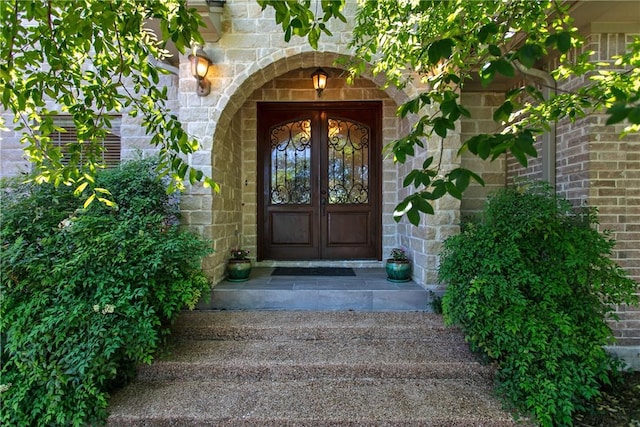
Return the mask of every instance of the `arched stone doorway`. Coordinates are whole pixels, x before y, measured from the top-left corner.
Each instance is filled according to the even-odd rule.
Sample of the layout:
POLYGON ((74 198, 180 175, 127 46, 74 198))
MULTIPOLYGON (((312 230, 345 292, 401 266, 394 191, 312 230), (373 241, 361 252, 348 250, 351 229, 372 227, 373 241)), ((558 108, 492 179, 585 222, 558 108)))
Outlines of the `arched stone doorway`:
MULTIPOLYGON (((346 82, 346 71, 335 66, 340 55, 327 52, 305 52, 271 62, 255 63, 230 79, 226 77, 225 84, 218 83, 220 91, 214 98, 201 100, 208 105, 208 116, 197 116, 197 123, 186 123, 190 126, 200 126, 204 148, 201 155, 210 153, 212 176, 221 185, 221 193, 212 195, 197 188, 184 198, 188 219, 185 223, 212 240, 215 253, 205 261, 205 268, 215 284, 225 277, 224 270, 230 248, 241 246, 251 251, 251 257, 255 258, 257 246, 257 152, 256 148, 257 102, 312 102, 318 99, 312 87, 311 74, 319 66, 330 73, 328 86, 320 98, 326 102, 376 100, 382 102, 382 124, 383 146, 407 132, 417 117, 411 117, 401 120, 396 116, 397 107, 418 92, 418 87, 411 83, 402 91, 392 88, 380 89, 384 79, 366 75, 348 86, 346 82)), ((397 203, 408 191, 402 187, 402 178, 413 168, 419 168, 424 158, 417 156, 398 166, 389 157, 382 161, 382 215, 381 234, 383 259, 395 246, 402 246, 408 249, 414 260, 413 278, 416 282, 429 285, 436 283, 439 245, 449 235, 458 230, 459 204, 457 200, 438 201, 434 207, 439 214, 424 218, 419 228, 404 222, 396 223, 391 215, 397 203)), ((460 137, 453 133, 442 150, 440 141, 428 141, 428 150, 438 150, 443 156, 443 167, 453 166, 460 137)), ((371 261, 367 262, 351 266, 372 266, 371 261)), ((265 261, 259 265, 268 266, 275 264, 265 261)), ((374 266, 382 265, 379 260, 374 266)))
MULTIPOLYGON (((332 54, 303 53, 296 57, 276 62, 246 80, 229 99, 217 122, 212 153, 213 176, 221 185, 221 193, 213 198, 211 235, 216 253, 209 262, 209 270, 213 270, 214 282, 223 277, 225 258, 229 248, 240 246, 249 249, 255 257, 258 241, 257 218, 257 148, 256 143, 257 103, 265 101, 313 102, 319 100, 312 86, 311 74, 319 65, 329 73, 329 82, 320 99, 324 102, 362 101, 378 100, 382 106, 382 146, 397 138, 408 125, 407 121, 401 121, 395 114, 398 102, 380 89, 377 83, 367 78, 358 78, 351 86, 346 83, 346 71, 332 66, 338 55, 332 54), (295 63, 297 68, 289 69, 295 63)), ((380 237, 383 254, 398 243, 396 225, 391 216, 393 208, 397 202, 398 171, 391 159, 383 159, 382 164, 382 185, 380 237)), ((407 98, 405 94, 394 90, 393 95, 402 101, 407 98)), ((371 265, 370 261, 353 265, 371 265)), ((265 261, 263 265, 274 265, 265 261)))

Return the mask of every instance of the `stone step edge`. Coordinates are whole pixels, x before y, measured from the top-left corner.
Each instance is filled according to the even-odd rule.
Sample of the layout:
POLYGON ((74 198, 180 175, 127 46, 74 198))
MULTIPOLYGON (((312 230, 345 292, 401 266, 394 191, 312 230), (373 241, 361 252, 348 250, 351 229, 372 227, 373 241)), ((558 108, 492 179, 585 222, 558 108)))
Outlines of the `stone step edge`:
POLYGON ((437 417, 395 420, 382 420, 362 418, 352 419, 300 418, 295 419, 270 417, 257 417, 247 416, 240 419, 222 417, 218 418, 212 417, 206 418, 179 416, 160 416, 156 417, 130 416, 113 416, 108 419, 107 427, 168 427, 183 426, 216 427, 222 426, 231 427, 278 427, 285 426, 308 427, 335 427, 339 426, 368 427, 378 427, 382 425, 389 427, 465 427, 472 426, 495 427, 513 427, 521 424, 509 419, 488 419, 481 417, 437 417))
POLYGON ((254 363, 250 364, 218 363, 166 362, 160 361, 150 365, 143 365, 138 368, 137 381, 150 382, 175 381, 198 381, 216 379, 269 380, 278 380, 293 381, 303 379, 373 379, 456 379, 479 380, 484 382, 493 380, 495 372, 493 368, 476 362, 445 362, 374 364, 324 363, 307 364, 273 363, 254 363))
POLYGON ((442 335, 455 335, 460 333, 458 329, 438 328, 423 329, 417 328, 380 328, 376 329, 348 327, 340 328, 288 328, 284 329, 276 328, 238 327, 217 327, 212 325, 207 327, 184 326, 173 329, 172 336, 179 336, 183 339, 206 340, 232 340, 255 339, 276 339, 274 338, 297 340, 325 340, 348 339, 413 339, 426 338, 433 334, 442 335))
POLYGON ((392 324, 398 326, 422 325, 444 327, 442 316, 420 310, 408 311, 379 311, 358 312, 346 310, 338 311, 266 310, 231 310, 209 309, 183 310, 178 317, 176 323, 199 324, 214 324, 228 326, 262 326, 266 324, 274 324, 280 327, 292 325, 304 325, 309 327, 344 326, 379 326, 392 324))
MULTIPOLYGON (((248 417, 265 420, 283 418, 290 421, 290 425, 296 425, 296 420, 313 419, 344 420, 349 426, 360 419, 367 420, 374 418, 383 426, 388 421, 443 419, 511 420, 512 416, 502 408, 499 401, 495 396, 490 381, 476 382, 468 378, 460 379, 366 379, 310 379, 287 381, 263 381, 212 379, 201 381, 178 382, 164 381, 149 383, 136 381, 131 385, 112 395, 109 408, 113 421, 119 417, 153 418, 162 415, 177 418, 196 417, 200 419, 235 421, 248 417)), ((481 421, 470 425, 484 425, 481 421)), ((143 422, 138 425, 150 425, 143 422)))

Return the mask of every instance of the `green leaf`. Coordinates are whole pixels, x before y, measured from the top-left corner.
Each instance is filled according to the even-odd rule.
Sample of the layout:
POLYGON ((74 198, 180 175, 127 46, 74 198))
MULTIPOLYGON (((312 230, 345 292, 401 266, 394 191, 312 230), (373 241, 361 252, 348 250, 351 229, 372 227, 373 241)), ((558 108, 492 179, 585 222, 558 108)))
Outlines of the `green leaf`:
POLYGON ((631 109, 627 107, 625 103, 616 103, 606 111, 610 115, 606 121, 606 125, 610 125, 615 124, 621 122, 626 119, 629 114, 631 109))
POLYGON ((425 198, 421 197, 423 195, 421 194, 418 195, 412 199, 414 207, 420 212, 432 215, 434 214, 434 210, 432 205, 425 198))
POLYGON ((461 148, 458 152, 458 155, 462 154, 467 148, 473 155, 478 155, 478 149, 481 141, 486 140, 489 136, 485 134, 480 134, 472 137, 465 141, 461 148))
POLYGON ((565 53, 569 51, 571 49, 572 45, 572 40, 571 35, 570 33, 565 31, 566 32, 560 32, 556 34, 557 36, 557 48, 561 53, 565 53))
POLYGON ((618 88, 616 87, 611 87, 610 90, 611 92, 614 96, 617 102, 626 102, 628 97, 626 93, 618 88))
POLYGON ((437 117, 433 122, 433 129, 434 131, 439 137, 444 138, 447 136, 447 126, 445 122, 447 120, 443 117, 437 117))
POLYGON ((552 34, 548 35, 545 40, 545 45, 548 47, 555 45, 558 37, 556 33, 552 34))
POLYGON ((528 163, 527 157, 525 153, 514 144, 510 149, 510 151, 512 154, 518 161, 523 167, 527 167, 528 163))
POLYGON ((425 170, 429 168, 429 167, 432 163, 435 157, 431 156, 424 160, 424 161, 422 165, 422 169, 425 170))
POLYGON ((496 71, 503 75, 507 77, 514 77, 515 75, 515 70, 513 66, 510 62, 503 58, 494 61, 494 64, 496 71))
POLYGON ((418 210, 414 208, 409 209, 406 214, 408 219, 412 225, 417 226, 419 225, 420 221, 420 215, 418 210))
POLYGON ((94 192, 95 191, 102 194, 109 195, 111 196, 112 194, 108 189, 99 187, 94 188, 94 192))
POLYGON ((503 56, 502 55, 502 52, 498 46, 494 45, 489 45, 488 48, 489 53, 494 56, 499 57, 503 56))
POLYGON ((398 115, 402 118, 406 117, 407 114, 412 113, 417 113, 420 109, 420 98, 415 98, 406 102, 398 107, 397 111, 398 115))
POLYGON ((88 185, 89 183, 86 181, 82 183, 74 190, 74 195, 79 197, 88 185))
POLYGON ((451 182, 445 182, 445 187, 448 193, 452 196, 459 200, 462 199, 462 192, 451 182))
POLYGON ((449 173, 449 177, 454 181, 457 188, 460 192, 462 192, 467 189, 470 183, 470 177, 471 173, 466 169, 462 168, 458 168, 453 170, 449 173))
POLYGON ((538 45, 528 44, 528 43, 524 45, 517 51, 516 56, 520 62, 527 68, 532 68, 535 64, 536 61, 542 57, 542 49, 538 45))
POLYGON ((436 65, 442 58, 447 59, 451 57, 452 53, 452 49, 455 44, 453 40, 449 38, 438 40, 430 45, 427 50, 429 64, 436 65))
POLYGON ((478 40, 480 43, 484 43, 488 38, 489 36, 497 33, 498 31, 498 26, 494 23, 492 22, 487 24, 480 28, 478 32, 478 40))
POLYGON ((483 66, 479 72, 479 78, 480 76, 482 86, 486 88, 491 84, 494 79, 496 71, 496 67, 493 61, 488 63, 483 66))
POLYGON ((505 101, 499 108, 495 110, 493 116, 493 120, 497 122, 508 122, 509 118, 513 111, 513 104, 509 101, 505 101))
POLYGON ((443 117, 436 117, 433 122, 433 128, 436 134, 441 137, 445 138, 447 134, 447 129, 455 129, 455 126, 452 121, 443 117))
POLYGON ((442 180, 438 180, 433 183, 433 190, 428 196, 428 198, 432 200, 436 200, 442 197, 446 194, 446 189, 445 182, 442 180))
POLYGON ((639 106, 630 110, 627 116, 627 118, 631 124, 640 124, 640 106, 639 106))
POLYGON ((448 116, 454 112, 458 113, 457 107, 458 105, 455 99, 450 99, 440 104, 440 110, 444 116, 448 116))
POLYGON ((84 209, 88 208, 91 203, 95 200, 96 196, 95 192, 94 194, 91 194, 84 203, 83 206, 84 209))
POLYGON ((403 181, 403 187, 406 187, 412 184, 416 178, 416 177, 419 172, 420 171, 413 169, 415 170, 410 171, 405 177, 403 181))
POLYGON ((478 155, 481 159, 486 160, 489 156, 491 152, 491 140, 488 138, 483 138, 478 141, 477 152, 478 155))
POLYGON ((412 207, 412 205, 409 198, 405 198, 402 202, 398 204, 394 210, 393 215, 394 221, 399 222, 402 218, 412 207))
POLYGON ((527 131, 523 131, 525 132, 520 133, 515 141, 515 145, 519 150, 528 155, 532 157, 537 157, 537 152, 534 145, 535 144, 535 140, 532 134, 527 131))
POLYGON ((406 155, 405 151, 399 148, 395 149, 394 150, 394 162, 401 163, 399 164, 404 164, 406 160, 406 155))

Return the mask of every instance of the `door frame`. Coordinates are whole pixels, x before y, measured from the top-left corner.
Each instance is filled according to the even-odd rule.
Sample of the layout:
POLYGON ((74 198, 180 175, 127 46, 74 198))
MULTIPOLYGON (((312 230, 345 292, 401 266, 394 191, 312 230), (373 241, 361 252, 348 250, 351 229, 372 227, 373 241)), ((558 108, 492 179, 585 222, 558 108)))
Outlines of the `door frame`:
POLYGON ((266 186, 264 169, 269 159, 265 158, 265 151, 260 145, 269 126, 261 118, 263 111, 298 111, 365 110, 372 112, 374 117, 371 124, 370 155, 371 159, 369 176, 374 178, 370 184, 370 190, 375 193, 374 200, 372 226, 373 244, 375 251, 375 257, 366 259, 382 260, 382 210, 383 206, 382 193, 383 182, 382 159, 382 146, 383 142, 382 127, 382 101, 339 101, 331 102, 323 101, 321 102, 257 102, 257 127, 256 139, 257 161, 256 169, 257 175, 257 257, 257 261, 265 260, 265 251, 263 238, 267 224, 265 213, 266 204, 269 196, 266 186))

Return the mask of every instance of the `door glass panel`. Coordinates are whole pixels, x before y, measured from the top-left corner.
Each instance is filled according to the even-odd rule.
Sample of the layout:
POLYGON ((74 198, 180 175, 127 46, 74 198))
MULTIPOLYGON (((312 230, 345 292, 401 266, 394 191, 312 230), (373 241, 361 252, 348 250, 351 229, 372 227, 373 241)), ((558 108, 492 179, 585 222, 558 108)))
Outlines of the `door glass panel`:
POLYGON ((271 145, 271 169, 270 200, 271 204, 286 204, 305 205, 311 203, 311 175, 310 171, 311 159, 311 120, 303 120, 287 123, 271 128, 269 136, 271 145))
POLYGON ((328 198, 330 204, 364 204, 369 202, 369 144, 370 130, 368 126, 358 123, 345 120, 330 119, 328 121, 328 198))

